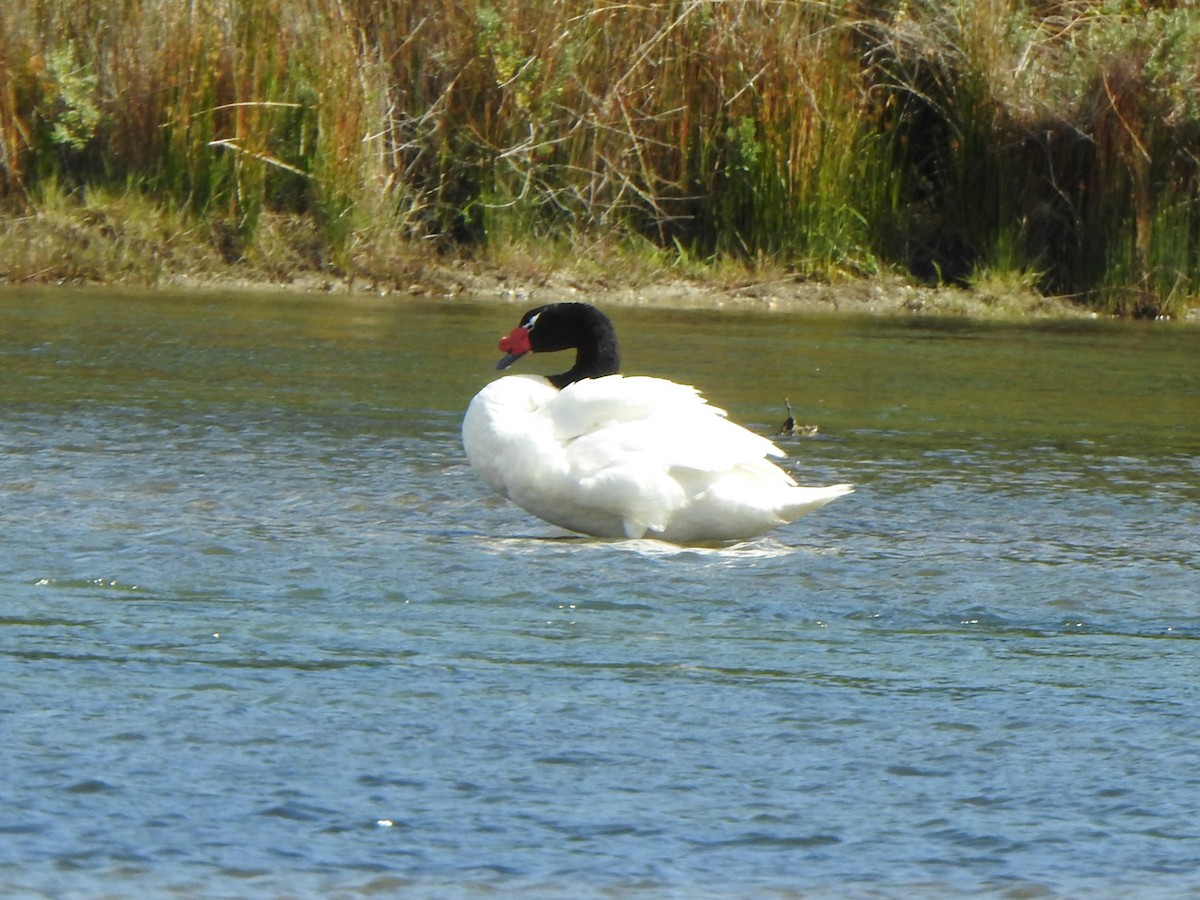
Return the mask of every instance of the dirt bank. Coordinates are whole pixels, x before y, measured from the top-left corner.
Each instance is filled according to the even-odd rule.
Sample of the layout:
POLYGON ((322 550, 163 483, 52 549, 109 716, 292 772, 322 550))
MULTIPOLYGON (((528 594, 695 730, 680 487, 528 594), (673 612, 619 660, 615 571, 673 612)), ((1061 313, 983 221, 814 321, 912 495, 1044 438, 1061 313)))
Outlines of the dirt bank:
POLYGON ((307 272, 281 279, 263 278, 260 273, 231 268, 228 272, 169 276, 161 280, 164 286, 189 289, 268 290, 444 298, 465 297, 529 306, 564 300, 582 300, 601 306, 621 306, 831 314, 966 316, 999 319, 1098 317, 1098 313, 1060 298, 1046 297, 1029 290, 990 291, 913 285, 896 276, 826 283, 790 276, 771 278, 690 278, 607 275, 583 277, 568 271, 539 271, 532 273, 493 264, 460 260, 412 269, 406 283, 386 283, 361 277, 348 279, 307 272))
MULTIPOLYGON (((789 273, 781 264, 753 271, 734 264, 691 265, 685 273, 646 254, 622 254, 603 244, 573 252, 548 250, 537 245, 480 257, 446 254, 408 241, 383 239, 364 243, 336 265, 312 251, 312 223, 288 217, 265 217, 258 241, 242 255, 223 254, 207 229, 186 219, 126 198, 82 206, 71 201, 27 216, 0 218, 0 284, 91 284, 209 290, 274 290, 450 298, 467 296, 521 305, 580 298, 601 305, 883 315, 934 315, 1008 319, 1096 317, 1101 314, 1063 298, 1044 297, 1018 278, 980 278, 971 288, 919 286, 896 274, 828 283, 789 273)), ((1200 309, 1179 309, 1179 316, 1200 322, 1200 309)))
POLYGON ((582 280, 558 273, 536 283, 523 282, 510 274, 477 271, 461 277, 462 290, 471 294, 533 305, 565 299, 579 299, 601 305, 744 310, 748 311, 904 315, 941 315, 1003 318, 1092 316, 1096 314, 1058 298, 1043 297, 1032 292, 1015 292, 1003 295, 949 288, 918 287, 896 278, 880 278, 828 284, 789 277, 763 280, 711 281, 664 279, 625 284, 609 279, 582 280))

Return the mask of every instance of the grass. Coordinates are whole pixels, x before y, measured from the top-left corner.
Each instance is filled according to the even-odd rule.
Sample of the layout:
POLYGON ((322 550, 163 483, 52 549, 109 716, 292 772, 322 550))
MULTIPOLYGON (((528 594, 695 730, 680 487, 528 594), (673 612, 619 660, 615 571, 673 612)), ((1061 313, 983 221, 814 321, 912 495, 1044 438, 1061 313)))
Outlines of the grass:
POLYGON ((0 13, 0 279, 156 280, 163 273, 232 265, 283 279, 296 270, 407 285, 431 255, 530 256, 529 266, 611 264, 697 276, 735 264, 834 280, 902 269, 928 282, 1031 285, 1117 314, 1150 316, 1180 312, 1200 295, 1200 25, 1192 3, 1116 0, 647 0, 456 0, 284 0, 239 2, 32 0, 0 13))

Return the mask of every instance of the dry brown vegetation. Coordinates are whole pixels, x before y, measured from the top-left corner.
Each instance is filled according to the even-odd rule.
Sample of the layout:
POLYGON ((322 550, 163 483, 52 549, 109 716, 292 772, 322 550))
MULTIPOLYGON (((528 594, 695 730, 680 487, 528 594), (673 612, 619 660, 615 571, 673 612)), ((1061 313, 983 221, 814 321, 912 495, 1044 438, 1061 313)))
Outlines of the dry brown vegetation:
POLYGON ((732 0, 368 2, 364 0, 91 0, 32 0, 0 11, 0 279, 146 280, 233 265, 270 280, 306 274, 408 287, 433 257, 528 254, 531 267, 577 266, 583 259, 694 275, 726 262, 820 280, 901 271, 927 281, 1033 287, 1123 314, 1154 315, 1180 310, 1200 294, 1200 20, 1190 3, 882 0, 854 2, 732 0))

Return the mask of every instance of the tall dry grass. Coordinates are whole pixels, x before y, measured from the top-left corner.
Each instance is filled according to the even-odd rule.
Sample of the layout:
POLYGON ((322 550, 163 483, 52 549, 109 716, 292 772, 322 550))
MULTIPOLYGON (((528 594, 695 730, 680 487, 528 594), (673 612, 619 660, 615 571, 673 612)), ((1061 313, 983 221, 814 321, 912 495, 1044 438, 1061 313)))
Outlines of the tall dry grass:
POLYGON ((893 216, 879 214, 883 252, 922 273, 961 279, 989 266, 1036 272, 1045 291, 1075 295, 1126 315, 1155 315, 1196 296, 1200 281, 1200 21, 1191 3, 1051 2, 1020 4, 988 0, 923 7, 913 2, 876 32, 871 68, 885 101, 878 106, 879 130, 894 137, 893 216))
POLYGON ((1200 293, 1200 25, 1191 4, 1090 0, 631 0, 207 0, 32 0, 0 7, 0 200, 9 211, 35 212, 48 194, 123 189, 195 218, 212 244, 231 262, 257 252, 263 214, 302 216, 317 229, 305 252, 312 266, 352 270, 359 248, 398 234, 442 248, 601 237, 646 241, 690 257, 770 258, 824 276, 902 266, 925 278, 968 281, 981 271, 1012 270, 1056 293, 1074 294, 1125 313, 1157 313, 1200 293))

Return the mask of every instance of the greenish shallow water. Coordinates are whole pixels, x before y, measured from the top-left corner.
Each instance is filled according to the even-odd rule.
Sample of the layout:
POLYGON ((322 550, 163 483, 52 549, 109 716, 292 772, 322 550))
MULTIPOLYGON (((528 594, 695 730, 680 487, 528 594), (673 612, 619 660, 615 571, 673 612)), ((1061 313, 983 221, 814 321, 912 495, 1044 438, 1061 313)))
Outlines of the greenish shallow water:
POLYGON ((858 492, 765 539, 733 547, 685 549, 568 537, 487 494, 465 464, 457 436, 463 408, 492 373, 496 339, 515 323, 521 308, 317 297, 209 296, 6 289, 0 296, 0 895, 35 896, 474 896, 1109 895, 1172 896, 1200 890, 1200 718, 1200 332, 1185 327, 1103 322, 1021 325, 614 310, 629 370, 694 383, 738 420, 765 433, 783 421, 785 395, 821 436, 785 444, 802 482, 855 481, 858 492))

